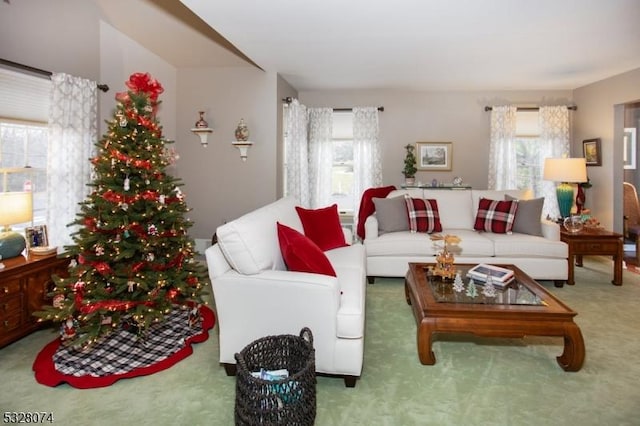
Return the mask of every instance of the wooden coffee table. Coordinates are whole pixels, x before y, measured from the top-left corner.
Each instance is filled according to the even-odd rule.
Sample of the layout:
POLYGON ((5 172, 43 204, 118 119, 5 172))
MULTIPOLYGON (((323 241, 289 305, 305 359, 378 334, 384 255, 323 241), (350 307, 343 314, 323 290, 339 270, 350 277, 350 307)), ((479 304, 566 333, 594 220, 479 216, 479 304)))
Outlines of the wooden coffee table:
MULTIPOLYGON (((514 265, 496 265, 515 270, 515 281, 503 290, 496 287, 497 297, 490 298, 482 295, 482 285, 477 285, 478 295, 472 298, 464 292, 456 292, 451 282, 443 282, 438 278, 428 277, 427 268, 434 264, 424 263, 410 263, 405 282, 405 292, 407 303, 411 305, 417 325, 417 344, 419 358, 422 364, 433 365, 436 361, 432 348, 432 343, 435 333, 455 333, 472 334, 484 337, 501 337, 508 338, 523 337, 527 335, 548 336, 560 336, 564 338, 564 351, 557 359, 558 364, 566 371, 577 371, 581 369, 585 356, 584 341, 580 330, 573 320, 576 313, 514 265)), ((461 270, 466 289, 469 281, 466 277, 466 270, 476 265, 468 264, 456 264, 456 268, 461 270)))

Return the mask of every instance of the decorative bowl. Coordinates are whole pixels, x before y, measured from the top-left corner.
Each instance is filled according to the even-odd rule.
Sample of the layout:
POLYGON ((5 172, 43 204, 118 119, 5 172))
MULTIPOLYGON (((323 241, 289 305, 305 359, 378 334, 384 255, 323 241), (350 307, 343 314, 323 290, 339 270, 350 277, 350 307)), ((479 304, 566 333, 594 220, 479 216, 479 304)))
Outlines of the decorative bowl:
POLYGON ((584 224, 582 220, 581 216, 575 215, 574 216, 570 216, 564 219, 564 226, 567 231, 572 233, 576 233, 581 231, 584 227, 584 224))

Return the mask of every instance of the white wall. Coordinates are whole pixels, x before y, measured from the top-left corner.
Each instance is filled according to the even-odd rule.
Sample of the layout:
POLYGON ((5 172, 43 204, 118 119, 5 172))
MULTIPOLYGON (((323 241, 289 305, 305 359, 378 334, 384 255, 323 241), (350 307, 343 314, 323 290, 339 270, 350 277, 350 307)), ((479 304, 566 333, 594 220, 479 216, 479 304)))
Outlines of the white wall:
POLYGON ((194 222, 190 234, 195 238, 210 238, 218 226, 241 215, 276 199, 277 141, 277 75, 249 67, 228 67, 224 68, 201 68, 179 69, 178 77, 177 147, 181 157, 178 163, 178 174, 185 182, 185 192, 189 206, 193 209, 190 215, 194 222), (231 143, 234 139, 234 132, 240 120, 244 119, 250 131, 250 140, 255 143, 249 150, 246 162, 241 161, 239 151, 231 143), (199 110, 206 111, 205 118, 213 131, 207 148, 202 147, 197 136, 190 131, 198 119, 199 110))
POLYGON ((579 108, 575 116, 575 126, 576 130, 573 145, 574 150, 582 150, 582 140, 600 137, 602 150, 602 167, 588 167, 588 174, 594 186, 586 191, 587 200, 586 205, 592 209, 593 215, 597 217, 604 227, 622 232, 622 180, 623 170, 622 149, 623 109, 622 104, 640 100, 640 68, 632 71, 579 88, 574 91, 574 98, 579 108))
POLYGON ((162 85, 164 91, 159 97, 161 102, 157 116, 163 128, 163 136, 171 141, 176 139, 177 79, 177 70, 173 66, 145 48, 104 21, 100 21, 100 81, 110 86, 110 92, 100 95, 100 135, 107 131, 107 125, 104 121, 112 118, 116 105, 115 96, 117 92, 123 92, 127 90, 125 83, 134 72, 148 73, 162 85))
POLYGON ((93 2, 82 0, 51 1, 47 0, 20 0, 22 1, 0 2, 0 57, 12 61, 53 72, 62 72, 93 80, 99 81, 99 30, 98 26, 99 12, 93 2))

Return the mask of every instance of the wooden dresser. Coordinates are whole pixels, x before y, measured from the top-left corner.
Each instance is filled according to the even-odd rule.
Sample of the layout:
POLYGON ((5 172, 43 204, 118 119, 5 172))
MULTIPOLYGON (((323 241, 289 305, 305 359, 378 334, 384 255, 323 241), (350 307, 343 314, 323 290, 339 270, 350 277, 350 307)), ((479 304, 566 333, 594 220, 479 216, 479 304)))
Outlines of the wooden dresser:
POLYGON ((20 256, 8 259, 0 260, 5 266, 0 272, 0 348, 1 348, 38 329, 41 324, 32 313, 41 309, 44 304, 51 303, 47 298, 47 294, 53 287, 53 281, 51 277, 54 274, 65 276, 69 262, 69 258, 59 258, 55 254, 46 256, 20 256))

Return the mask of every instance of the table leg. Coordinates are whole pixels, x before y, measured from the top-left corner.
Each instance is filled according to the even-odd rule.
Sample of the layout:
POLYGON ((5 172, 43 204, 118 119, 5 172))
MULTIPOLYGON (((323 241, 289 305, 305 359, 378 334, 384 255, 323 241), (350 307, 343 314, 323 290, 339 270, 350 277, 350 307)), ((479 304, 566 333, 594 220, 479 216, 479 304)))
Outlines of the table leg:
POLYGON ((574 265, 575 259, 574 261, 575 256, 570 251, 568 257, 567 262, 568 260, 568 273, 567 284, 569 285, 573 285, 575 284, 574 271, 574 265))
POLYGON ((561 356, 557 357, 558 364, 566 371, 574 372, 580 370, 584 362, 585 356, 585 350, 583 337, 579 328, 575 323, 568 323, 565 325, 564 344, 564 350, 561 356))
POLYGON ((614 285, 621 286, 623 281, 622 279, 623 259, 623 245, 621 240, 618 240, 618 244, 617 251, 616 255, 613 256, 614 264, 614 278, 612 282, 614 285))
POLYGON ((432 350, 433 325, 427 319, 423 319, 420 324, 417 331, 417 345, 420 362, 424 365, 434 365, 436 362, 435 356, 432 350))

